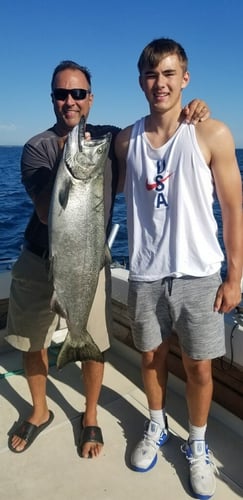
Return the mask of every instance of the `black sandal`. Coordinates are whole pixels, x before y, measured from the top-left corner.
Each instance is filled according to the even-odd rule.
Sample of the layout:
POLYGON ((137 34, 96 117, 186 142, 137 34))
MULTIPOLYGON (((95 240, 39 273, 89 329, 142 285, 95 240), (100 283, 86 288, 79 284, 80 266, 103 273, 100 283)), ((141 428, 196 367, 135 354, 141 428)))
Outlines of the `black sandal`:
POLYGON ((103 437, 102 432, 100 427, 96 426, 83 426, 84 412, 81 416, 81 429, 79 441, 79 452, 81 457, 82 455, 82 449, 84 444, 88 442, 98 443, 96 444, 104 445, 103 437))
POLYGON ((54 419, 54 415, 52 411, 50 409, 49 414, 49 419, 44 423, 38 426, 35 425, 27 421, 23 421, 20 425, 20 426, 16 428, 16 430, 12 432, 9 438, 8 442, 8 446, 11 451, 15 453, 21 453, 28 449, 32 443, 33 443, 36 438, 53 420, 54 419), (18 450, 12 446, 12 439, 15 434, 17 436, 26 442, 25 446, 22 450, 18 450))

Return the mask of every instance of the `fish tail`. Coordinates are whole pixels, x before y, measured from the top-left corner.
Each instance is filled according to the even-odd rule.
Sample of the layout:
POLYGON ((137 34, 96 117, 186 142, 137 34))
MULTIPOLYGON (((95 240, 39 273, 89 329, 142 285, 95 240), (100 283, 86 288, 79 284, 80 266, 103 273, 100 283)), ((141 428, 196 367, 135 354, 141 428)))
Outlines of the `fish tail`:
POLYGON ((81 336, 72 340, 70 333, 68 333, 60 350, 58 355, 56 364, 58 369, 62 369, 64 366, 70 362, 83 361, 87 361, 91 360, 99 362, 104 362, 104 356, 87 331, 85 333, 85 341, 81 336))

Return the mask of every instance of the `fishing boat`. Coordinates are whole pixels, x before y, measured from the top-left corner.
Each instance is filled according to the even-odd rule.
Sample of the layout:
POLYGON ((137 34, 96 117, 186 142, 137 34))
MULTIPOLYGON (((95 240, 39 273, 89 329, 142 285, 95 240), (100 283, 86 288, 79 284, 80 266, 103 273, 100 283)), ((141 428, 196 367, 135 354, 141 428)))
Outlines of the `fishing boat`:
MULTIPOLYGON (((226 353, 224 357, 213 361, 214 390, 214 400, 239 417, 243 419, 243 299, 241 304, 233 311, 225 316, 226 353)), ((112 303, 113 311, 114 335, 118 340, 134 349, 127 311, 128 271, 121 266, 113 265, 111 270, 112 276, 112 303)), ((6 332, 6 322, 11 276, 11 269, 15 259, 5 259, 0 262, 0 349, 5 350, 10 348, 3 339, 6 332)), ((181 379, 185 381, 185 375, 181 360, 181 356, 176 334, 174 331, 171 344, 169 358, 169 370, 181 379)), ((65 321, 61 319, 53 338, 53 342, 60 343, 64 340, 67 330, 65 321)))
MULTIPOLYGON (((129 457, 133 446, 141 436, 144 420, 148 415, 146 398, 143 390, 140 369, 140 355, 133 346, 127 313, 128 270, 119 266, 112 267, 112 301, 114 326, 110 349, 107 355, 104 380, 99 405, 99 424, 102 428, 105 444, 101 457, 96 460, 81 460, 76 449, 80 424, 80 412, 84 404, 84 395, 79 363, 69 363, 62 372, 58 372, 55 365, 55 349, 64 339, 67 331, 65 322, 61 321, 53 337, 53 344, 49 350, 50 366, 47 388, 48 405, 54 412, 55 420, 20 457, 10 452, 7 445, 7 436, 16 420, 21 419, 30 412, 30 396, 23 374, 21 353, 11 348, 4 340, 12 267, 15 259, 1 260, 0 275, 0 402, 1 412, 0 441, 1 466, 0 477, 0 497, 4 500, 32 500, 34 490, 36 500, 47 498, 58 499, 71 497, 75 500, 90 498, 104 500, 132 498, 136 500, 146 500, 151 493, 154 500, 161 500, 165 494, 167 500, 187 500, 193 497, 188 482, 188 465, 180 449, 188 433, 188 420, 185 399, 184 376, 177 339, 174 333, 169 356, 169 372, 167 407, 171 440, 159 451, 156 467, 146 474, 136 473, 129 468, 129 457)), ((236 500, 243 497, 242 459, 243 449, 243 430, 242 426, 243 410, 243 331, 242 308, 225 317, 227 353, 223 360, 216 360, 214 367, 214 399, 210 412, 207 434, 219 475, 214 500, 236 500)))

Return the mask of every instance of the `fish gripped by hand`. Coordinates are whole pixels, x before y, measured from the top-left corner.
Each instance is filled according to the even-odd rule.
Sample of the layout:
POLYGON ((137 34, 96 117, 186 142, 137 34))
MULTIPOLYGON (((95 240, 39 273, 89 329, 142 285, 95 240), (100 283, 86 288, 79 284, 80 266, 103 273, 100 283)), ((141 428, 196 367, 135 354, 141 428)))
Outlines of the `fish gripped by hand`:
POLYGON ((49 214, 48 226, 49 230, 49 246, 54 293, 50 307, 67 320, 68 332, 57 359, 57 368, 61 368, 71 361, 78 361, 93 360, 103 362, 103 355, 87 330, 87 324, 96 291, 100 271, 109 255, 106 239, 104 212, 104 172, 109 150, 111 138, 110 133, 97 139, 86 140, 84 137, 85 121, 83 117, 79 124, 69 133, 60 164, 58 168, 53 190, 49 214))

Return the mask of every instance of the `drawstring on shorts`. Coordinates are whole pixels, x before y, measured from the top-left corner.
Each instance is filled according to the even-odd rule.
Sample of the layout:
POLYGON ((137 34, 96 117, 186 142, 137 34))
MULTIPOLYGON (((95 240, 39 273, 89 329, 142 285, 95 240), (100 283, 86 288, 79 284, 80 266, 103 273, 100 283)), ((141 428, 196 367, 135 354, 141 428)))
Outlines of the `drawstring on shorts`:
POLYGON ((173 282, 174 278, 172 277, 166 277, 168 278, 164 278, 162 281, 163 284, 167 284, 168 292, 168 293, 170 297, 172 292, 173 282))

